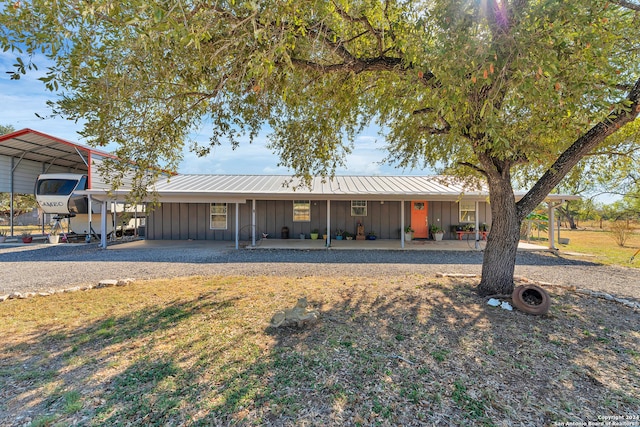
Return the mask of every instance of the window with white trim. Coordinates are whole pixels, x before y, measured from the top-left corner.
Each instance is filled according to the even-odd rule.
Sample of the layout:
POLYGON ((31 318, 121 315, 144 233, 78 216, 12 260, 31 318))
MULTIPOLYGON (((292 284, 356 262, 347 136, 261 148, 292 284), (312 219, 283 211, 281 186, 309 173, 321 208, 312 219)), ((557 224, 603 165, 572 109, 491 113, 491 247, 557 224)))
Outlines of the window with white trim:
POLYGON ((367 216, 367 201, 358 200, 355 200, 351 201, 351 216, 367 216))
POLYGON ((227 230, 227 203, 210 203, 210 229, 219 230, 227 230))
POLYGON ((293 222, 311 222, 311 205, 309 200, 293 200, 293 222))
POLYGON ((476 219, 476 206, 475 202, 471 201, 471 202, 467 201, 463 201, 459 203, 459 221, 462 223, 475 223, 476 219))

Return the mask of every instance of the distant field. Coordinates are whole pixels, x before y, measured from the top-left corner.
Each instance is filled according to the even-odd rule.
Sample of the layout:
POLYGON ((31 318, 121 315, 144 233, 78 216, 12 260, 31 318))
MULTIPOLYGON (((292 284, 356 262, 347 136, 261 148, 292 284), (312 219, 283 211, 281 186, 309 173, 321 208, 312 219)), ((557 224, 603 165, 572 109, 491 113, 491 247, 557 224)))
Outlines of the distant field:
MULTIPOLYGON (((573 230, 562 228, 559 233, 562 238, 570 238, 569 245, 556 245, 561 251, 582 253, 588 255, 590 259, 603 264, 612 265, 634 266, 640 268, 640 254, 637 255, 631 264, 630 259, 640 247, 640 232, 637 227, 631 234, 624 247, 618 246, 611 232, 607 229, 592 228, 573 230)), ((537 241, 548 240, 546 239, 537 239, 537 241)))

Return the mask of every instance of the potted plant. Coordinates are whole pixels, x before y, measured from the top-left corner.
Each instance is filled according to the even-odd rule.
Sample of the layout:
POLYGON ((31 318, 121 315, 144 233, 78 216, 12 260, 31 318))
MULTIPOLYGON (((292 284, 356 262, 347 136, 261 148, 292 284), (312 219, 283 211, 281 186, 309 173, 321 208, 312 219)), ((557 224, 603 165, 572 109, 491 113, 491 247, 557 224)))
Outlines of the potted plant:
POLYGON ((59 233, 57 229, 53 229, 49 235, 48 239, 51 244, 58 244, 60 238, 59 233))
POLYGON ((336 240, 343 240, 343 233, 344 233, 342 229, 337 229, 336 232, 336 240))
POLYGON ((6 231, 2 230, 0 230, 0 243, 4 243, 6 239, 6 231))
POLYGON ((374 231, 370 231, 367 236, 367 240, 376 240, 377 237, 375 232, 374 231))
POLYGON ((444 233, 443 229, 440 227, 435 225, 431 225, 430 230, 433 236, 436 241, 440 241, 443 239, 444 233))
POLYGON ((327 229, 325 228, 323 232, 323 240, 326 241, 327 239, 327 229))
POLYGON ((27 231, 25 231, 21 234, 22 242, 25 243, 31 243, 32 241, 32 237, 31 232, 27 231))
POLYGON ((319 232, 318 229, 313 229, 310 234, 311 239, 313 240, 317 240, 319 236, 319 232))
POLYGON ((353 240, 353 235, 350 233, 346 231, 344 233, 343 231, 343 236, 345 240, 353 240))
POLYGON ((412 226, 407 226, 404 231, 405 233, 405 241, 411 241, 413 236, 414 230, 410 227, 412 226))

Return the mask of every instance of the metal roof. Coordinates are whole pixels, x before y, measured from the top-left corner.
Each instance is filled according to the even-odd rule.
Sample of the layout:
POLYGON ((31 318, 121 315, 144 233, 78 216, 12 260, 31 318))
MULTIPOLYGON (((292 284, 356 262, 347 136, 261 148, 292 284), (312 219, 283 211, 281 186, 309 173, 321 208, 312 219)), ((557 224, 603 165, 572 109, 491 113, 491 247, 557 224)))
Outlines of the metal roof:
POLYGON ((0 136, 0 156, 12 157, 39 162, 46 164, 81 170, 88 171, 87 163, 89 155, 95 155, 103 157, 113 157, 113 155, 33 130, 28 128, 0 136))
POLYGON ((455 200, 463 196, 467 198, 486 199, 489 191, 466 188, 461 182, 450 177, 440 176, 336 176, 332 178, 313 177, 308 188, 301 179, 280 175, 200 175, 181 174, 155 182, 155 190, 161 201, 183 197, 190 198, 236 198, 287 199, 296 198, 321 199, 351 199, 355 197, 372 200, 397 200, 423 197, 432 200, 455 200))
MULTIPOLYGON (((337 176, 331 178, 313 177, 308 188, 302 180, 291 176, 275 175, 219 175, 197 174, 179 174, 168 178, 161 178, 148 190, 155 194, 149 198, 160 202, 175 203, 244 202, 251 199, 276 200, 308 199, 313 200, 378 200, 382 201, 403 200, 455 201, 462 200, 489 201, 489 192, 485 185, 480 189, 470 189, 454 177, 438 175, 430 176, 337 176)), ((97 200, 123 200, 129 194, 127 190, 105 191, 107 190, 88 190, 81 193, 89 194, 97 200)), ((581 199, 578 195, 549 194, 544 201, 560 201, 581 199)), ((517 192, 513 195, 519 200, 525 193, 517 192)))

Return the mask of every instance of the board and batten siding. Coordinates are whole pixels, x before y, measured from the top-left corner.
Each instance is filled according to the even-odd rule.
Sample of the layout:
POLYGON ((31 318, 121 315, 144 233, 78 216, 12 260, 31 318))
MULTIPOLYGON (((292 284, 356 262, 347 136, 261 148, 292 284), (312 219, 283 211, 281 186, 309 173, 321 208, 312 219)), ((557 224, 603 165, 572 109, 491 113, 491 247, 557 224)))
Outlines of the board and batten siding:
MULTIPOLYGON (((210 230, 210 205, 206 203, 163 203, 148 212, 146 238, 150 240, 216 240, 231 241, 235 240, 235 203, 227 203, 227 230, 210 230)), ((351 201, 331 201, 331 228, 328 232, 333 238, 338 229, 355 234, 359 221, 364 227, 366 235, 373 230, 379 239, 401 239, 401 201, 367 201, 367 216, 351 216, 351 201)), ((256 236, 260 237, 261 233, 267 233, 270 238, 280 238, 283 226, 289 228, 289 239, 296 239, 302 233, 308 238, 311 231, 317 228, 322 235, 326 230, 326 200, 311 200, 311 222, 293 222, 293 200, 256 200, 256 236)), ((451 239, 456 237, 449 232, 451 225, 459 224, 459 208, 457 202, 428 202, 428 214, 429 224, 437 224, 445 230, 445 238, 451 239)), ((237 205, 239 209, 239 240, 251 240, 251 218, 252 202, 248 201, 237 205)), ((490 223, 490 211, 488 203, 480 202, 478 211, 479 223, 490 223)), ((410 201, 405 203, 405 226, 410 225, 411 218, 410 201)))

